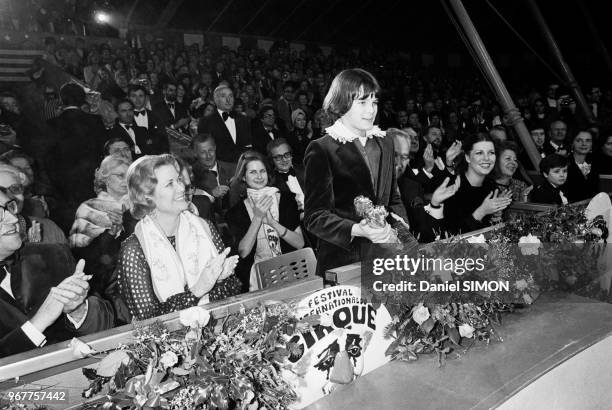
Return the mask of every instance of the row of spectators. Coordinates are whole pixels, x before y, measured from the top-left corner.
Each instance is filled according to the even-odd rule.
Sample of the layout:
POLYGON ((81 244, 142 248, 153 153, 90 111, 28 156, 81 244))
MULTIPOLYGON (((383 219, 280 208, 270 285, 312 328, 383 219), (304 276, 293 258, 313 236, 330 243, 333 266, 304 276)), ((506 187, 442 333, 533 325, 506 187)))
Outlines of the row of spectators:
MULTIPOLYGON (((73 334, 155 316, 208 300, 214 300, 259 287, 253 264, 308 245, 318 250, 320 235, 313 235, 303 217, 308 201, 304 160, 313 164, 312 142, 330 133, 343 138, 347 132, 329 110, 322 109, 324 99, 345 101, 349 109, 360 92, 329 91, 332 79, 341 69, 358 64, 372 69, 383 85, 380 100, 367 95, 371 111, 395 150, 393 182, 397 180, 400 214, 407 218, 413 235, 425 243, 447 234, 471 231, 504 219, 504 211, 512 201, 573 202, 596 194, 599 174, 610 171, 612 144, 603 126, 609 121, 610 93, 593 86, 587 94, 599 124, 586 124, 570 99, 555 85, 517 100, 528 117, 527 124, 543 159, 539 168, 546 182, 534 188, 527 171, 530 166, 503 114, 488 92, 470 76, 454 82, 425 72, 407 76, 399 60, 380 67, 378 55, 324 55, 314 49, 296 53, 278 44, 267 53, 251 50, 222 50, 220 55, 196 46, 181 48, 154 42, 142 48, 77 48, 61 54, 55 42, 48 40, 45 59, 68 70, 93 92, 88 96, 82 86, 42 84, 44 124, 25 116, 19 96, 6 91, 0 95, 0 161, 0 207, 2 211, 0 245, 6 265, 2 286, 20 305, 21 316, 6 312, 0 337, 0 352, 8 354, 73 334), (44 270, 53 272, 47 282, 53 291, 40 293, 40 287, 17 287, 19 275, 38 276, 44 270), (30 264, 41 243, 45 245, 44 265, 30 264), (85 275, 74 259, 85 259, 85 275), (57 321, 64 313, 68 321, 57 321)), ((353 142, 368 162, 376 149, 371 143, 353 142)), ((389 165, 378 160, 367 166, 371 170, 389 165)), ((348 178, 355 177, 350 169, 337 169, 348 178)), ((318 183, 323 190, 329 182, 324 177, 318 183)))

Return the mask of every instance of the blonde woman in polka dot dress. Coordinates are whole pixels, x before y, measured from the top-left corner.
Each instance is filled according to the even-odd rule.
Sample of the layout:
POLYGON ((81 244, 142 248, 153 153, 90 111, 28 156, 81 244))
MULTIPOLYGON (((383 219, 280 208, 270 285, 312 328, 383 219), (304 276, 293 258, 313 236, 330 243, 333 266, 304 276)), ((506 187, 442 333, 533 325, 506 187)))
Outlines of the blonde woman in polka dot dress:
POLYGON ((120 293, 134 318, 142 320, 240 293, 241 283, 233 273, 237 262, 238 256, 228 257, 229 248, 225 249, 220 236, 213 225, 190 212, 185 188, 178 163, 172 155, 144 156, 131 165, 127 172, 128 192, 131 213, 138 221, 134 233, 122 243, 117 268, 120 293))

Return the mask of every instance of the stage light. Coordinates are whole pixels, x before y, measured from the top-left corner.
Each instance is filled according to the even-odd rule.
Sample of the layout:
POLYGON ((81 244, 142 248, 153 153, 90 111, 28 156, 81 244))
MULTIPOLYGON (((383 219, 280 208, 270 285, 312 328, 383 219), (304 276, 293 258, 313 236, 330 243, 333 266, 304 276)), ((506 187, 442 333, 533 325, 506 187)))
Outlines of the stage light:
POLYGON ((95 21, 101 24, 107 23, 110 21, 110 17, 107 13, 99 11, 95 13, 95 21))

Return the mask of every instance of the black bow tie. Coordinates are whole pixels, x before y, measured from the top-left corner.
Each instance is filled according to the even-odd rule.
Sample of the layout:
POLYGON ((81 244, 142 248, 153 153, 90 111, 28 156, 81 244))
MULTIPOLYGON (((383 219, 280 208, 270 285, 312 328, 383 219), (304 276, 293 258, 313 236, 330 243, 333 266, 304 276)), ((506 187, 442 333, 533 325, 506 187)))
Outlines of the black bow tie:
POLYGON ((285 181, 285 182, 288 181, 288 177, 291 175, 295 177, 296 175, 295 170, 292 168, 291 167, 289 171, 284 173, 280 172, 277 172, 277 175, 285 181))
POLYGON ((141 115, 146 115, 146 110, 143 110, 139 111, 135 111, 134 113, 135 117, 137 117, 141 115))
POLYGON ((209 169, 204 172, 207 172, 211 173, 216 177, 218 175, 217 171, 210 169, 209 169))
POLYGON ((234 118, 234 113, 232 112, 224 112, 223 111, 222 116, 224 122, 227 121, 228 118, 234 118))
POLYGON ((171 108, 171 110, 175 109, 175 104, 173 103, 169 103, 171 102, 167 103, 167 104, 170 110, 171 108))
POLYGON ((123 125, 127 131, 131 130, 132 126, 133 125, 127 124, 123 124, 123 125))

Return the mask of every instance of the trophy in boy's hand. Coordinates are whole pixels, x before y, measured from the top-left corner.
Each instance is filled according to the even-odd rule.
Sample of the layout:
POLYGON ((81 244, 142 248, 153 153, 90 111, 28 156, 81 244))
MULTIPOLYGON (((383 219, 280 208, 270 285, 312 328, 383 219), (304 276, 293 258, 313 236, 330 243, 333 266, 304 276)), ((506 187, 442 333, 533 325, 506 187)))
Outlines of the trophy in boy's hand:
MULTIPOLYGON (((359 196, 354 199, 354 204, 357 215, 362 218, 366 219, 368 226, 377 229, 384 228, 388 223, 385 218, 389 215, 384 206, 375 206, 371 200, 364 196, 359 196)), ((391 234, 387 243, 401 243, 397 235, 397 231, 393 228, 391 228, 391 234)))

